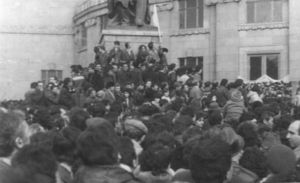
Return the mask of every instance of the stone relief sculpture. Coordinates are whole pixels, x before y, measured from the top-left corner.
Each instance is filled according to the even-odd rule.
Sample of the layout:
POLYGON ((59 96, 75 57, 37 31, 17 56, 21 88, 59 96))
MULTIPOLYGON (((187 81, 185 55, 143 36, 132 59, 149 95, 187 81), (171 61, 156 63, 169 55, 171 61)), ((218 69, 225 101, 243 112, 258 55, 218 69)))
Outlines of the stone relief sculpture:
POLYGON ((149 25, 150 23, 150 17, 148 4, 149 4, 148 0, 108 0, 108 11, 109 9, 108 16, 109 20, 108 21, 108 26, 136 26, 141 27, 145 25, 149 25))

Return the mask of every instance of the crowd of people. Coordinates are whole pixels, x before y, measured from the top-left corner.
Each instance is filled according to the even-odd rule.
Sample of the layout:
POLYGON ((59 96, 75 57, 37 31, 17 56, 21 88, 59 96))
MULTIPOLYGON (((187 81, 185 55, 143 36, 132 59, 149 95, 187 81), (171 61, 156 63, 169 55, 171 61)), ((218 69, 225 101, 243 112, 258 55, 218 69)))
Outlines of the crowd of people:
POLYGON ((120 42, 116 41, 113 47, 108 53, 104 46, 95 47, 95 61, 86 68, 76 65, 71 66, 72 77, 59 81, 54 77, 45 82, 33 82, 23 101, 7 101, 1 103, 0 114, 0 183, 7 183, 209 183, 257 183, 296 182, 300 180, 300 89, 294 101, 291 94, 291 85, 286 83, 277 83, 245 84, 241 78, 231 82, 226 79, 216 82, 202 82, 202 67, 184 67, 176 68, 176 64, 168 64, 166 54, 169 51, 165 48, 156 48, 152 43, 140 46, 137 55, 133 53, 129 43, 125 43, 123 50, 120 46, 120 42))

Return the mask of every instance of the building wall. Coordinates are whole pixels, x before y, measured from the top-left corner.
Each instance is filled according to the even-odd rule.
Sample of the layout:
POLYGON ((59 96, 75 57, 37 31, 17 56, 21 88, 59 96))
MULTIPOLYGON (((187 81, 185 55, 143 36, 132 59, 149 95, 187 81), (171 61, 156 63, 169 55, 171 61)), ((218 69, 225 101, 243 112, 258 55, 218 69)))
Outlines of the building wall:
MULTIPOLYGON (((280 53, 279 66, 279 79, 289 75, 292 80, 299 80, 300 76, 297 71, 300 67, 299 62, 300 57, 298 49, 300 48, 300 10, 300 1, 296 0, 283 0, 283 21, 275 23, 259 23, 247 24, 247 8, 246 3, 254 0, 204 0, 204 24, 202 28, 186 29, 179 29, 179 0, 150 0, 151 5, 156 4, 158 7, 158 13, 162 37, 162 46, 169 48, 168 59, 169 63, 174 63, 179 64, 178 58, 189 57, 203 57, 203 69, 204 80, 220 80, 227 77, 230 80, 235 80, 238 76, 250 80, 250 63, 247 57, 251 54, 261 54, 280 53)), ((93 39, 93 43, 88 45, 87 53, 81 53, 80 59, 85 54, 86 60, 93 60, 93 55, 91 51, 96 42, 101 36, 90 33, 88 39, 93 39)), ((90 18, 95 12, 92 6, 83 11, 85 15, 79 19, 90 18)), ((103 15, 106 5, 104 4, 101 10, 103 15)), ((94 2, 95 0, 84 1, 87 2, 94 2)), ((78 17, 80 13, 74 16, 78 17)), ((99 26, 97 30, 101 31, 99 26)))
POLYGON ((41 80, 41 69, 47 70, 52 69, 59 70, 63 70, 63 76, 69 76, 69 67, 73 64, 74 50, 72 23, 72 18, 74 14, 75 4, 77 4, 77 0, 57 0, 51 1, 29 0, 24 1, 20 0, 2 0, 0 3, 0 44, 0 86, 1 84, 0 100, 5 99, 20 99, 24 97, 24 93, 28 90, 31 82, 41 80))

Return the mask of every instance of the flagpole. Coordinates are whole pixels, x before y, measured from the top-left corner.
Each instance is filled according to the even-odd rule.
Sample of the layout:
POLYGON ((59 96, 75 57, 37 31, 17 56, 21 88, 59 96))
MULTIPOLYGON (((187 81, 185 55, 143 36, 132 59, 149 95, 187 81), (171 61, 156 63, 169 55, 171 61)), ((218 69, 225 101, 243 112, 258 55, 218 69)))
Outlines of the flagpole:
POLYGON ((158 13, 157 6, 155 3, 154 7, 154 11, 153 20, 154 25, 158 28, 158 33, 160 46, 162 43, 162 36, 159 22, 158 13))

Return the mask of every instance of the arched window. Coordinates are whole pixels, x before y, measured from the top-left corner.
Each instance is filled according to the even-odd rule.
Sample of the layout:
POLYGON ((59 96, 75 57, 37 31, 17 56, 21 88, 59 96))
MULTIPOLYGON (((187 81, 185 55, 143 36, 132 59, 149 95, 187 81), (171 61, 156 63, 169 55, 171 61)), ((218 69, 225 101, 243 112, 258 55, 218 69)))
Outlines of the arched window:
POLYGON ((204 7, 204 0, 179 0, 179 11, 180 15, 179 22, 179 27, 180 29, 193 28, 203 27, 204 7))

